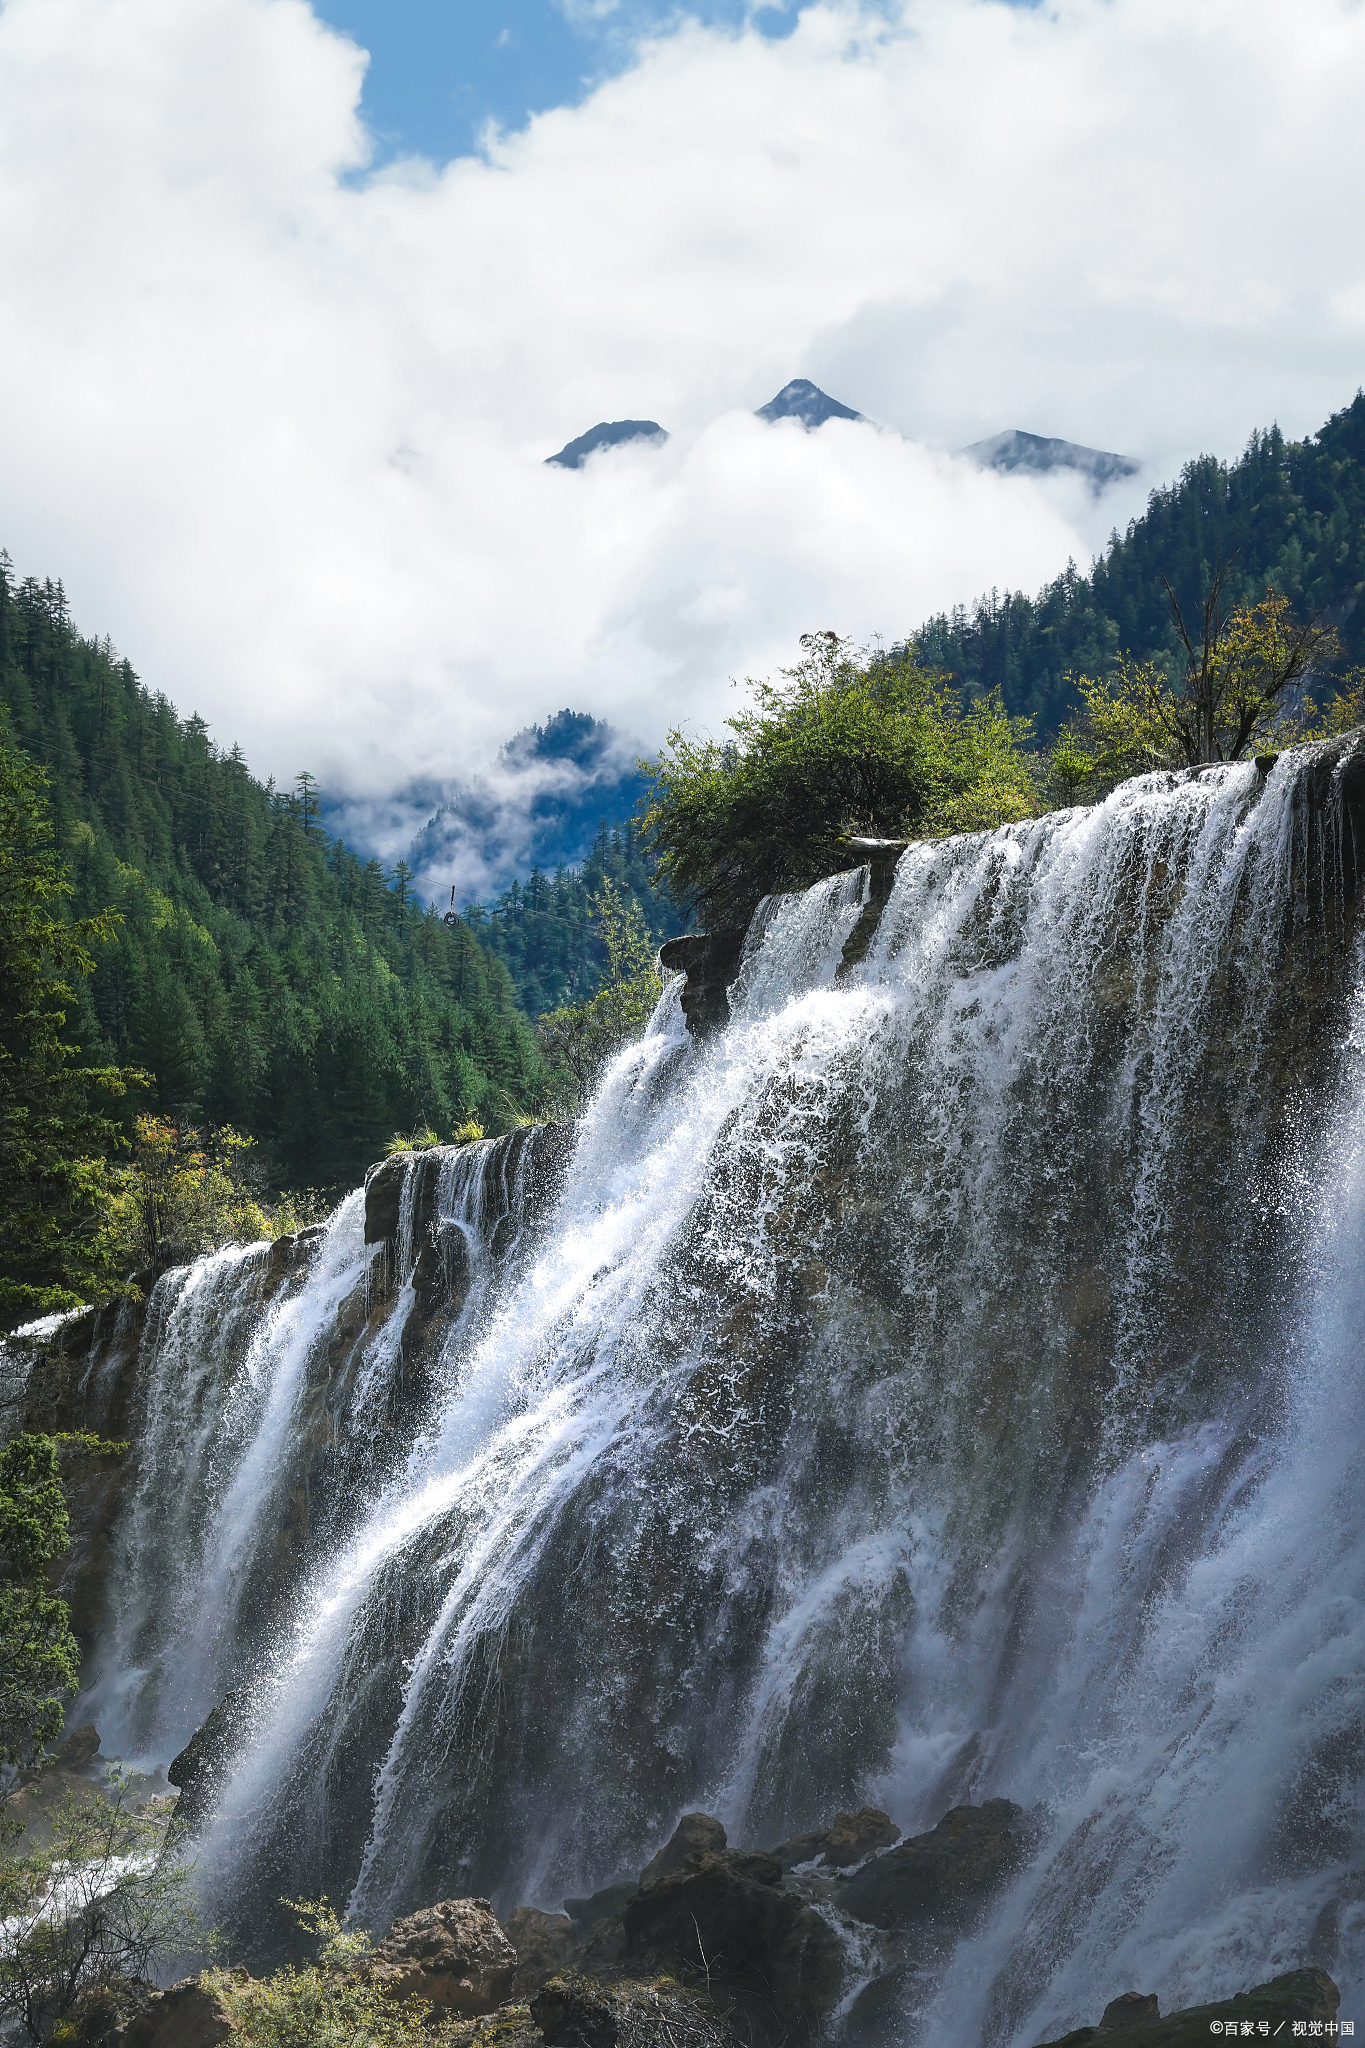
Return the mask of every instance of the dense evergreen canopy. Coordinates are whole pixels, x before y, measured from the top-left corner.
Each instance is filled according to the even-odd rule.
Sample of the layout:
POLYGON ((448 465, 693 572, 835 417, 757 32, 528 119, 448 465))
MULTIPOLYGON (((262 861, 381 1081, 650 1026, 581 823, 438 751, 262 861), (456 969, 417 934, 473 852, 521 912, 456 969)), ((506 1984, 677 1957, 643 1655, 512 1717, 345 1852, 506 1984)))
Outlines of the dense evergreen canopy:
POLYGON ((392 878, 321 831, 311 776, 284 793, 253 779, 238 748, 218 748, 200 717, 181 718, 165 698, 148 692, 108 643, 83 638, 71 623, 60 583, 15 580, 0 561, 0 715, 27 756, 48 774, 55 844, 69 865, 75 918, 118 912, 122 923, 80 989, 67 1028, 94 1061, 133 1064, 153 1076, 146 1105, 165 1115, 230 1124, 257 1138, 277 1181, 324 1186, 352 1183, 394 1130, 424 1122, 443 1134, 471 1115, 497 1131, 534 1100, 543 1078, 535 1045, 506 969, 463 923, 451 928, 413 899, 404 867, 392 878))
POLYGON ((81 1303, 108 1281, 111 1261, 105 1214, 108 1191, 107 1158, 118 1129, 98 1105, 124 1093, 124 1076, 116 1069, 90 1067, 65 1027, 77 1004, 76 984, 95 969, 92 953, 115 938, 116 922, 105 916, 73 923, 66 914, 72 889, 53 841, 43 774, 0 734, 0 1328, 81 1303))
POLYGON ((1035 718, 1040 734, 1049 736, 1078 702, 1070 676, 1102 674, 1119 652, 1180 667, 1184 661, 1162 578, 1167 578, 1186 617, 1198 614, 1221 561, 1231 565, 1225 595, 1236 606, 1258 603, 1269 584, 1289 598, 1298 613, 1323 613, 1340 634, 1345 662, 1361 661, 1365 618, 1355 596, 1365 578, 1365 397, 1365 392, 1303 442, 1287 442, 1277 427, 1253 435, 1243 456, 1231 465, 1207 455, 1187 464, 1178 482, 1151 492, 1146 514, 1112 537, 1107 551, 1085 576, 1072 564, 1035 597, 997 592, 932 619, 914 636, 921 660, 952 673, 971 694, 998 691, 1007 710, 1035 718))
POLYGON ((492 905, 468 905, 465 915, 484 946, 505 961, 523 1006, 533 1016, 591 999, 613 982, 610 952, 600 915, 603 887, 607 884, 637 911, 643 931, 654 947, 683 928, 684 923, 634 818, 621 824, 601 824, 590 854, 576 869, 561 865, 551 876, 534 867, 525 882, 514 882, 492 905))

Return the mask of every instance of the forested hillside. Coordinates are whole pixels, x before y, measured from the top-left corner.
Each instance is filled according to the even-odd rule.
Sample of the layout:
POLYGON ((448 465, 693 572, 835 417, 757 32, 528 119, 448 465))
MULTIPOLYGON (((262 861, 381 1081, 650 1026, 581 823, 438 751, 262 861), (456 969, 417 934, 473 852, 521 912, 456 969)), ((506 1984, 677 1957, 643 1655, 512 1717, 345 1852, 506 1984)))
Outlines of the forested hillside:
POLYGON ((352 1182, 392 1133, 425 1121, 442 1136, 471 1115, 496 1132, 533 1103, 543 1080, 539 1057, 506 968, 462 923, 452 929, 413 899, 404 867, 392 879, 321 830, 311 776, 281 792, 254 779, 238 748, 219 748, 199 717, 181 718, 164 697, 151 695, 108 643, 84 639, 69 619, 61 584, 14 579, 6 556, 0 559, 0 716, 14 739, 46 771, 56 831, 74 882, 73 915, 118 910, 123 925, 80 990, 81 1016, 70 1021, 87 1054, 145 1068, 153 1077, 147 1106, 172 1116, 231 1124, 259 1140, 265 1165, 278 1183, 330 1187, 352 1182))
POLYGON ((551 876, 534 867, 525 883, 515 882, 492 905, 467 905, 465 916, 484 944, 506 963, 524 1007, 533 1016, 593 997, 602 987, 606 968, 597 910, 604 879, 614 884, 626 900, 637 902, 649 937, 657 944, 683 929, 685 920, 670 899, 655 862, 642 847, 638 823, 631 818, 619 825, 602 824, 591 852, 577 868, 559 867, 551 876))
POLYGON ((1340 633, 1348 662, 1360 661, 1365 620, 1355 601, 1365 577, 1365 393, 1311 437, 1287 443, 1277 427, 1253 436, 1242 458, 1230 465, 1207 455, 1187 464, 1178 482, 1151 492, 1146 513, 1118 536, 1086 575, 1071 565, 1036 596, 994 593, 929 620, 914 637, 924 661, 954 673, 973 695, 998 688, 1008 711, 1035 716, 1039 737, 1047 738, 1076 703, 1068 674, 1100 674, 1119 650, 1144 658, 1177 653, 1162 575, 1168 578, 1187 617, 1196 615, 1219 558, 1234 562, 1227 595, 1235 602, 1255 602, 1270 581, 1301 610, 1325 611, 1340 633))

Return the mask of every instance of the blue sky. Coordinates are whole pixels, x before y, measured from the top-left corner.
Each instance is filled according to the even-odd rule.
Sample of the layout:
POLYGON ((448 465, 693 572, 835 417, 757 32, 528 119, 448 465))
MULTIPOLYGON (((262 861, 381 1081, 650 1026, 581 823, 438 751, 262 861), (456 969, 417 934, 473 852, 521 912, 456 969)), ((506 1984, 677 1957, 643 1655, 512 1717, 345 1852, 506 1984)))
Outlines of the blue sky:
POLYGON ((593 85, 627 63, 640 34, 666 27, 684 13, 709 25, 737 25, 749 18, 768 37, 789 35, 800 5, 769 5, 755 11, 743 0, 691 0, 685 9, 668 0, 583 0, 556 6, 553 0, 324 0, 314 8, 321 18, 350 35, 371 53, 362 107, 377 139, 379 158, 417 152, 441 162, 470 150, 490 117, 506 129, 520 127, 531 113, 580 102, 593 85))

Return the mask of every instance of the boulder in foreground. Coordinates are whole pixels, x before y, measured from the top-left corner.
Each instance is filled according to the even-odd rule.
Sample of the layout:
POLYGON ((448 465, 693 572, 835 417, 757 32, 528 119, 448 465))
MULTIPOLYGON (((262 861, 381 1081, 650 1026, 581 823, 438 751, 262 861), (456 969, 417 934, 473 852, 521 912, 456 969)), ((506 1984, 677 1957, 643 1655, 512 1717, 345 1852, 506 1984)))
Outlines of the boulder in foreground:
POLYGON ((654 1981, 620 1981, 607 1985, 576 1974, 551 1979, 531 2002, 530 2012, 546 2048, 628 2048, 656 2042, 660 2048, 727 2048, 733 2039, 716 2015, 704 1993, 664 1978, 654 1981))
POLYGON ((698 1812, 683 1815, 669 1840, 646 1865, 640 1876, 640 1887, 647 1886, 681 1868, 688 1855, 723 1852, 728 1847, 724 1825, 714 1817, 698 1812))
POLYGON ((119 1979, 86 1994, 71 2017, 63 2024, 59 2037, 73 2048, 214 2048, 230 2039, 233 2029, 226 2009, 215 1992, 195 1979, 185 1979, 162 1992, 146 1982, 119 1979))
POLYGON ((572 1969, 578 1946, 578 1936, 573 1920, 566 1914, 548 1914, 530 1906, 517 1906, 501 1925, 516 1954, 516 1967, 513 1983, 513 1997, 524 1997, 551 1977, 572 1969))
POLYGON ((490 2013, 511 1997, 518 1956, 485 1898, 446 1899, 394 1923, 385 1938, 367 1958, 367 1970, 372 1980, 390 1996, 428 2001, 438 2012, 473 2017, 490 2013))
POLYGON ((790 1839, 771 1852, 786 1871, 807 1862, 818 1862, 822 1867, 837 1870, 849 1869, 859 1864, 875 1851, 889 1847, 899 1839, 900 1831, 884 1812, 865 1806, 854 1813, 838 1812, 829 1826, 790 1839))
POLYGON ((780 1863, 762 1853, 726 1851, 688 1855, 683 1866, 642 1889, 622 1910, 626 1955, 636 1963, 650 1958, 661 1968, 705 1975, 713 1996, 743 2006, 752 2028, 776 2040, 820 2024, 837 2003, 843 1979, 843 1948, 831 1925, 797 1896, 782 1889, 780 1863))
POLYGON ((869 1863, 839 1887, 839 1904, 853 1917, 883 1929, 903 1930, 930 1922, 945 1922, 961 1930, 1021 1863, 1028 1847, 1029 1832, 1022 1809, 1006 1799, 991 1799, 978 1806, 963 1805, 950 1810, 934 1829, 906 1840, 869 1863))

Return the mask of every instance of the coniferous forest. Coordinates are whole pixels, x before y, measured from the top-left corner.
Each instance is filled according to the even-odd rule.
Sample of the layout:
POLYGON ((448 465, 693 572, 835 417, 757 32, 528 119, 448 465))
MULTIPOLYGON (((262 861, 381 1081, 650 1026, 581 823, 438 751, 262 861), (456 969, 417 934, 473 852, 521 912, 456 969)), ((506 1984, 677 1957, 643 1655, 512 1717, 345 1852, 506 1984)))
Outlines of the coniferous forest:
POLYGON ((84 638, 70 619, 60 583, 14 578, 7 557, 0 561, 0 707, 9 736, 45 774, 55 836, 71 874, 73 917, 118 913, 116 935, 101 947, 66 1027, 87 1060, 141 1068, 150 1078, 139 1106, 182 1121, 228 1124, 257 1140, 262 1163, 277 1184, 331 1188, 353 1185, 393 1133, 425 1124, 443 1136, 471 1117, 497 1132, 534 1104, 543 1079, 533 1031, 519 1007, 507 967, 461 922, 450 928, 375 860, 364 861, 319 828, 315 784, 306 772, 286 791, 257 781, 237 747, 220 748, 198 716, 181 717, 164 696, 150 693, 108 643, 84 638))
POLYGON ((524 882, 515 881, 491 905, 469 904, 464 915, 484 946, 506 963, 523 1006, 533 1018, 562 1005, 591 998, 602 986, 604 968, 599 909, 604 881, 638 905, 646 934, 656 945, 679 929, 682 919, 658 874, 657 863, 644 845, 638 821, 629 818, 615 824, 602 820, 592 850, 577 867, 560 866, 550 875, 535 866, 524 882))
POLYGON ((1048 738, 1077 703, 1070 676, 1103 674, 1118 653, 1179 664, 1180 655, 1163 576, 1188 616, 1195 615, 1220 560, 1231 564, 1226 594, 1234 602, 1255 603, 1270 582, 1301 611, 1320 613, 1338 630, 1348 664, 1361 661, 1365 618, 1355 600, 1365 576, 1365 392, 1302 442, 1287 441, 1277 426, 1253 435, 1243 455, 1232 464, 1204 455, 1186 464, 1178 481, 1151 492, 1146 512, 1112 541, 1087 575, 1072 563, 1036 596, 998 591, 930 619, 914 636, 922 661, 948 671, 973 696, 998 690, 1009 713, 1034 717, 1039 738, 1048 738))

